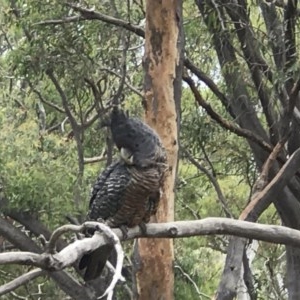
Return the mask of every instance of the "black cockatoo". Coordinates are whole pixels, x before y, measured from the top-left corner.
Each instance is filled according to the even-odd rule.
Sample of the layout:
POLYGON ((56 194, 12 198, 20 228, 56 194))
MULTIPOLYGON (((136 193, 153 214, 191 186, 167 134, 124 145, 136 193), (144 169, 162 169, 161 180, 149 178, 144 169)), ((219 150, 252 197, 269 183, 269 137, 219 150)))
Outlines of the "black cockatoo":
MULTIPOLYGON (((110 120, 106 125, 110 126, 112 133, 113 140, 120 151, 120 158, 117 162, 113 163, 102 172, 94 185, 90 202, 88 216, 89 220, 103 219, 109 227, 132 227, 149 222, 150 216, 156 213, 160 197, 160 191, 162 187, 165 174, 167 170, 167 158, 165 150, 157 134, 151 128, 141 121, 137 119, 130 118, 122 111, 116 108, 112 112, 110 120)), ((79 265, 81 269, 86 267, 84 278, 87 281, 97 278, 101 273, 110 254, 113 249, 112 245, 105 245, 91 253, 83 256, 79 265)))
POLYGON ((166 161, 166 152, 158 135, 153 129, 139 119, 130 117, 122 110, 117 107, 114 107, 110 117, 103 125, 110 127, 114 143, 120 151, 121 156, 127 163, 135 165, 139 167, 145 167, 153 164, 160 164, 165 167, 166 161))

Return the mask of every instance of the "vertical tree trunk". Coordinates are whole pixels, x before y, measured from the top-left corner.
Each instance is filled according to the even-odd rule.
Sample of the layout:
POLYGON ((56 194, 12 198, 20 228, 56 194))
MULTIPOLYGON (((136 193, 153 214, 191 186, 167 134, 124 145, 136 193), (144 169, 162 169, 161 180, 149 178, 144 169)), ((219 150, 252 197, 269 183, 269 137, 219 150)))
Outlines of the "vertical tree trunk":
MULTIPOLYGON (((177 168, 178 152, 178 131, 179 111, 181 92, 182 56, 183 43, 182 28, 182 0, 158 1, 146 0, 146 7, 145 53, 144 59, 145 77, 145 116, 146 122, 158 132, 167 150, 170 172, 165 181, 164 191, 156 217, 151 221, 158 222, 174 221, 174 186, 177 168)), ((173 265, 174 256, 173 249, 173 241, 169 239, 140 239, 135 243, 134 264, 134 271, 136 283, 136 299, 173 299, 174 280, 173 265)))

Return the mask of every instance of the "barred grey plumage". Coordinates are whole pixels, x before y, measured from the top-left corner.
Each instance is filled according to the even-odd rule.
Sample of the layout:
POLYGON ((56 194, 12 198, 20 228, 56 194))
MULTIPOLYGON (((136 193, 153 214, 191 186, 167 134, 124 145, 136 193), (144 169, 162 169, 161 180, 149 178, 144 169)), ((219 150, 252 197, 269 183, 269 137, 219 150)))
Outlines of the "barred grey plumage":
POLYGON ((161 163, 164 168, 167 160, 165 150, 159 137, 155 131, 149 126, 137 118, 131 118, 122 110, 116 107, 115 106, 111 114, 109 125, 111 129, 113 140, 120 151, 124 147, 128 152, 132 154, 132 161, 136 166, 143 167, 153 164, 159 164, 161 163))
MULTIPOLYGON (((93 188, 89 206, 88 219, 91 220, 103 219, 109 227, 119 227, 123 226, 132 227, 149 222, 151 215, 155 214, 159 203, 160 193, 163 183, 165 174, 167 170, 167 158, 165 150, 157 134, 148 126, 139 120, 131 118, 118 109, 114 109, 112 113, 110 125, 112 133, 113 140, 121 152, 121 156, 120 160, 110 165, 98 178, 93 188)), ((87 267, 84 278, 86 281, 91 280, 99 276, 113 247, 107 245, 98 249, 94 252, 83 257, 80 263, 80 268, 87 267)))
POLYGON ((158 168, 149 167, 139 168, 127 164, 121 160, 109 166, 99 177, 93 189, 90 204, 90 209, 87 217, 92 220, 96 220, 100 218, 106 221, 107 225, 111 227, 117 227, 121 225, 125 225, 129 227, 133 227, 144 221, 144 218, 150 207, 148 201, 149 197, 156 196, 161 186, 161 175, 158 168))

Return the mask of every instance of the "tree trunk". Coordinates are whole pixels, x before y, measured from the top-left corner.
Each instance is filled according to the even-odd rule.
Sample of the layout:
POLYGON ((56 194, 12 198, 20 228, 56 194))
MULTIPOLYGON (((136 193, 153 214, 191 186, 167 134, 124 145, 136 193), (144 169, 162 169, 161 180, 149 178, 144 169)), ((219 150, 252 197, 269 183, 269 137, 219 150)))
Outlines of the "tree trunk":
MULTIPOLYGON (((182 1, 155 1, 147 0, 146 5, 145 54, 144 58, 145 78, 145 116, 146 122, 158 132, 167 150, 170 170, 165 182, 164 189, 157 215, 151 221, 158 222, 165 222, 174 220, 174 187, 177 168, 178 154, 178 132, 181 85, 183 43, 182 26, 182 1)), ((135 243, 134 260, 134 272, 136 283, 135 299, 173 299, 174 279, 173 265, 174 257, 172 239, 140 239, 135 243)))

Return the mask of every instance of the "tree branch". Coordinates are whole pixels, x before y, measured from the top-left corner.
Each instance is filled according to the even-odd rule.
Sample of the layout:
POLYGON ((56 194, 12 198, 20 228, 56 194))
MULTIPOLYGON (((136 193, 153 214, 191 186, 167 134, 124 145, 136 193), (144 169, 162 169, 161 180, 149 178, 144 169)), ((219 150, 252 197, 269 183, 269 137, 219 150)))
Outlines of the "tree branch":
MULTIPOLYGON (((68 2, 69 3, 66 3, 67 6, 72 8, 76 11, 79 12, 82 18, 88 20, 99 20, 116 26, 124 28, 142 37, 144 37, 144 31, 141 27, 132 24, 123 20, 119 19, 103 14, 92 9, 82 8, 84 7, 79 6, 76 4, 68 2)), ((40 25, 45 24, 45 20, 44 22, 39 22, 40 25)))
POLYGON ((191 77, 190 77, 184 74, 183 79, 190 87, 195 99, 199 106, 203 107, 208 114, 213 119, 224 128, 238 135, 239 136, 244 137, 255 142, 261 146, 261 147, 269 152, 271 152, 273 148, 271 145, 264 141, 264 139, 247 129, 241 128, 229 121, 224 119, 224 118, 214 111, 212 107, 205 101, 199 92, 194 82, 191 77))
MULTIPOLYGON (((266 0, 267 3, 272 3, 272 4, 274 3, 277 7, 285 9, 287 7, 287 3, 286 2, 288 1, 282 0, 266 0)), ((297 13, 297 16, 300 16, 300 9, 295 9, 297 13)))
POLYGON ((201 300, 202 296, 205 298, 210 299, 211 299, 211 297, 203 293, 201 293, 196 283, 191 277, 189 274, 184 271, 180 265, 175 265, 174 268, 179 270, 182 275, 194 286, 194 290, 195 289, 197 294, 198 294, 201 300))
POLYGON ((37 93, 37 95, 41 102, 42 102, 52 108, 56 110, 61 113, 65 114, 65 110, 57 105, 53 103, 46 100, 42 95, 40 91, 39 91, 35 88, 34 88, 32 84, 28 81, 32 90, 36 95, 37 93))
MULTIPOLYGON (((290 158, 266 187, 264 187, 265 183, 264 177, 257 182, 262 187, 258 187, 258 191, 263 188, 260 192, 254 193, 250 202, 240 215, 240 219, 255 222, 266 208, 274 201, 275 203, 277 195, 280 195, 286 185, 288 184, 299 168, 300 160, 300 147, 290 158)), ((232 297, 236 294, 236 285, 240 275, 244 252, 247 241, 245 238, 239 238, 235 237, 230 239, 229 245, 227 251, 226 261, 221 281, 218 288, 216 299, 224 299, 225 295, 232 297)), ((263 169, 263 173, 268 173, 269 168, 282 146, 282 144, 278 143, 269 157, 263 169)))
POLYGON ((229 209, 228 208, 227 200, 226 199, 222 192, 221 188, 217 180, 214 175, 210 172, 197 161, 190 153, 190 152, 182 148, 182 150, 183 152, 191 163, 208 177, 209 181, 211 182, 214 187, 220 201, 223 209, 227 218, 233 218, 233 216, 229 209))
POLYGON ((77 22, 83 20, 87 20, 87 18, 82 17, 84 16, 74 15, 76 16, 64 17, 60 19, 47 20, 38 22, 33 24, 34 25, 58 25, 70 23, 77 22))
MULTIPOLYGON (((286 185, 297 172, 299 168, 300 162, 300 148, 297 150, 293 154, 276 175, 271 181, 261 192, 256 194, 253 198, 249 204, 244 210, 240 216, 240 219, 252 221, 256 221, 260 215, 272 202, 272 201, 276 196, 286 185)), ((280 148, 280 144, 278 144, 278 148, 280 148)), ((274 155, 276 155, 276 151, 274 151, 274 155)))
POLYGON ((122 100, 122 94, 124 87, 125 80, 126 76, 127 68, 126 60, 127 56, 127 51, 129 47, 129 35, 128 37, 124 35, 123 35, 122 39, 121 37, 123 47, 122 52, 122 57, 120 63, 121 63, 120 67, 121 71, 121 76, 119 86, 115 94, 113 95, 111 103, 114 105, 120 104, 122 100))
POLYGON ((116 267, 114 271, 114 275, 112 280, 110 284, 104 293, 100 298, 104 298, 107 294, 107 300, 111 300, 113 296, 113 291, 118 281, 123 281, 124 277, 122 275, 122 269, 124 257, 124 253, 121 245, 120 240, 116 234, 110 228, 103 224, 101 224, 101 226, 98 225, 105 235, 109 237, 113 240, 115 248, 117 254, 117 258, 116 267))
MULTIPOLYGON (((222 218, 207 218, 202 220, 192 221, 182 221, 166 223, 152 224, 146 225, 146 233, 139 227, 132 228, 128 230, 127 239, 131 239, 139 237, 172 238, 176 238, 196 236, 215 235, 225 234, 244 238, 260 240, 272 243, 284 244, 296 247, 300 247, 300 231, 283 226, 259 224, 245 221, 222 218)), ((47 253, 38 254, 30 252, 9 252, 0 254, 0 265, 12 263, 31 265, 43 268, 50 271, 59 270, 72 265, 85 253, 92 251, 109 242, 103 235, 96 231, 93 237, 75 241, 59 252, 55 254, 47 253)), ((54 245, 56 240, 64 233, 71 231, 76 232, 80 232, 90 228, 99 228, 106 234, 113 234, 113 242, 118 244, 118 252, 122 251, 117 241, 124 239, 121 229, 110 229, 102 223, 94 222, 87 222, 82 225, 66 225, 58 228, 52 236, 50 244, 54 245)), ((33 272, 28 273, 1 287, 0 291, 8 292, 13 287, 18 287, 17 283, 23 282, 27 282, 29 276, 33 278, 41 274, 38 269, 33 272)), ((121 256, 118 260, 116 271, 116 276, 113 280, 113 286, 121 277, 120 272, 123 260, 121 256)), ((112 284, 107 290, 108 294, 112 292, 112 284)), ((2 235, 2 227, 0 230, 2 235)))
POLYGON ((47 274, 48 273, 44 270, 40 269, 35 269, 31 271, 22 275, 7 283, 1 286, 0 287, 0 296, 1 296, 10 292, 27 283, 30 281, 31 281, 37 277, 42 276, 47 274))
POLYGON ((64 107, 64 111, 69 119, 70 122, 74 131, 76 129, 79 127, 77 122, 70 109, 68 103, 67 97, 61 86, 51 70, 47 70, 46 73, 54 85, 61 98, 63 107, 64 107))
MULTIPOLYGON (((13 210, 11 210, 5 214, 9 216, 9 217, 21 224, 28 230, 33 234, 38 237, 42 236, 47 240, 49 239, 51 235, 51 231, 39 220, 33 217, 30 213, 20 212, 13 210)), ((56 242, 57 248, 59 250, 60 250, 67 246, 67 242, 61 239, 56 242)), ((29 250, 27 251, 31 251, 33 250, 29 250)))
MULTIPOLYGON (((74 138, 76 142, 77 149, 78 163, 78 171, 77 180, 76 184, 74 188, 74 201, 76 206, 79 206, 82 199, 81 198, 80 188, 82 184, 82 179, 84 171, 84 150, 82 142, 82 133, 83 127, 78 123, 69 106, 67 97, 61 86, 59 82, 55 76, 52 70, 48 69, 46 72, 47 76, 50 78, 61 98, 64 109, 72 128, 74 134, 74 138)), ((94 120, 90 120, 91 124, 97 119, 92 119, 94 120)))
MULTIPOLYGON (((136 94, 143 99, 144 99, 144 95, 136 88, 126 81, 124 81, 124 84, 132 91, 136 94)), ((104 71, 105 71, 114 75, 119 78, 123 78, 121 77, 123 76, 114 71, 108 68, 102 68, 99 70, 104 71)))
MULTIPOLYGON (((287 3, 284 8, 285 33, 285 46, 286 64, 285 66, 287 70, 293 66, 297 59, 296 40, 295 28, 296 24, 297 12, 297 1, 293 0, 288 0, 287 3)), ((289 90, 288 87, 287 90, 289 90)))
POLYGON ((89 164, 99 162, 104 161, 106 160, 106 156, 104 155, 99 155, 101 156, 97 156, 88 158, 84 158, 84 162, 85 164, 89 164))
POLYGON ((193 63, 190 59, 186 58, 184 62, 185 67, 198 77, 198 79, 205 83, 210 89, 221 101, 224 106, 228 111, 232 117, 232 118, 236 118, 236 117, 231 107, 231 103, 230 99, 228 99, 226 95, 221 92, 218 87, 211 78, 210 78, 200 69, 195 65, 193 63))
POLYGON ((243 4, 237 5, 235 1, 231 0, 227 0, 225 7, 228 14, 236 29, 236 34, 241 45, 241 48, 250 73, 262 106, 264 114, 268 123, 270 134, 270 138, 273 144, 276 144, 279 140, 279 134, 278 125, 276 122, 277 117, 272 105, 271 106, 272 101, 263 79, 261 70, 271 83, 273 80, 273 75, 270 68, 264 60, 260 53, 257 41, 254 36, 252 26, 247 11, 246 2, 243 2, 243 4))
MULTIPOLYGON (((300 231, 283 226, 260 224, 246 221, 223 218, 204 218, 206 219, 191 221, 181 221, 165 223, 152 223, 146 225, 146 233, 143 232, 139 226, 129 229, 126 240, 142 237, 155 238, 178 238, 195 236, 218 235, 230 235, 259 240, 271 243, 290 245, 296 247, 300 247, 300 231)), ((82 255, 108 243, 107 239, 100 233, 96 231, 92 237, 76 241, 70 244, 59 252, 53 255, 49 253, 38 254, 27 252, 16 252, 0 253, 0 264, 16 263, 28 264, 44 268, 50 270, 59 270, 71 265, 77 261, 82 255)), ((56 234, 56 238, 68 231, 81 232, 89 228, 99 228, 107 234, 111 231, 107 226, 102 223, 92 222, 86 222, 79 226, 75 225, 65 225, 55 230, 60 234, 56 234)), ((121 229, 113 229, 112 231, 120 241, 124 239, 121 229)))
MULTIPOLYGON (((89 299, 95 299, 95 294, 94 290, 90 287, 86 287, 81 284, 74 278, 65 272, 60 271, 60 272, 49 273, 49 276, 54 279, 61 289, 67 294, 71 296, 74 300, 89 299)), ((0 216, 0 235, 4 237, 22 251, 29 251, 35 253, 41 253, 42 251, 33 241, 22 232, 18 230, 11 224, 2 218, 0 216)))

